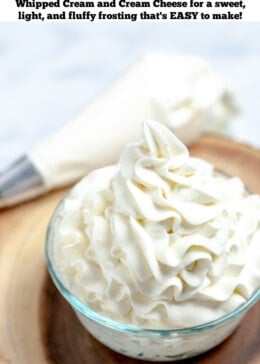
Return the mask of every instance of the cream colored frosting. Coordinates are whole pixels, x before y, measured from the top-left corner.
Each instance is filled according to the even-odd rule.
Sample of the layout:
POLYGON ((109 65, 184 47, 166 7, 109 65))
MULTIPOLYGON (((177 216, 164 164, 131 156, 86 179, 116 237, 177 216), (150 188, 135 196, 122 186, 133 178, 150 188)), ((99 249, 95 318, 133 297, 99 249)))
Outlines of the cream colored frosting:
POLYGON ((216 174, 212 165, 200 159, 190 157, 187 149, 164 125, 150 121, 143 124, 142 137, 137 143, 129 144, 123 149, 118 165, 96 170, 83 179, 66 199, 61 212, 61 219, 54 236, 54 262, 58 275, 71 292, 83 302, 98 312, 120 321, 140 326, 154 328, 177 328, 195 325, 210 321, 234 309, 249 298, 260 283, 259 248, 260 231, 259 226, 260 198, 256 195, 248 194, 241 180, 216 174))

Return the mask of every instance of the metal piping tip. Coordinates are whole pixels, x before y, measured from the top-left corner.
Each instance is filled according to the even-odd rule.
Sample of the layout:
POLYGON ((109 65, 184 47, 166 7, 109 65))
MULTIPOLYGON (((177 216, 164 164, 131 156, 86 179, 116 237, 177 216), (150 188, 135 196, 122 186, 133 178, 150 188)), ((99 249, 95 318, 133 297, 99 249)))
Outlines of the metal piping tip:
POLYGON ((10 206, 28 199, 34 197, 47 191, 44 181, 40 173, 34 165, 30 160, 26 154, 12 164, 5 170, 1 173, 0 178, 0 208, 10 206))

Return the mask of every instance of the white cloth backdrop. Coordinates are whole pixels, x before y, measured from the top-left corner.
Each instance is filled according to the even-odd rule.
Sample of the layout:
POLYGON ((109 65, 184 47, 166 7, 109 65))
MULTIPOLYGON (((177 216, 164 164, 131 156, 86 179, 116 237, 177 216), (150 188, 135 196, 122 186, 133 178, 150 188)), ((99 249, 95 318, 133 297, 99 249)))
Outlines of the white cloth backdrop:
POLYGON ((118 76, 143 52, 161 50, 202 56, 221 74, 227 79, 237 96, 243 113, 233 121, 230 127, 230 133, 233 137, 259 147, 260 130, 259 115, 260 85, 260 23, 143 23, 113 23, 94 24, 82 23, 0 23, 0 171, 39 140, 58 128, 77 113, 111 81, 118 76))

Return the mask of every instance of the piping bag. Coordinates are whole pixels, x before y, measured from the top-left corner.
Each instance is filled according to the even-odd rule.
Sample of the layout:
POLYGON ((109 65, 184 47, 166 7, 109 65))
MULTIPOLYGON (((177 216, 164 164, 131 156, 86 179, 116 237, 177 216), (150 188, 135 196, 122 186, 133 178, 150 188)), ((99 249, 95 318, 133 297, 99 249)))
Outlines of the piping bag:
POLYGON ((61 129, 37 145, 26 154, 21 157, 0 175, 0 209, 34 197, 56 188, 71 184, 79 179, 91 170, 116 162, 124 145, 136 139, 139 135, 141 122, 147 119, 158 120, 166 125, 187 145, 191 143, 205 131, 224 131, 228 120, 236 111, 236 104, 232 95, 223 80, 217 76, 203 60, 187 56, 180 56, 164 53, 148 53, 143 56, 118 79, 93 101, 83 112, 68 123, 61 129))

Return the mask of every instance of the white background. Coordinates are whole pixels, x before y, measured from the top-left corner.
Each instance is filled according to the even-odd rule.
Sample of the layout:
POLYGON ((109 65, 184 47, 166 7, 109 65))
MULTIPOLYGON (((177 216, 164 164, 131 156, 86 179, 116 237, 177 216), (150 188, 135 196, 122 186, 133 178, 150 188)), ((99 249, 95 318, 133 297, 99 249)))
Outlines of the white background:
POLYGON ((154 23, 97 24, 81 23, 0 23, 0 170, 39 140, 58 128, 85 107, 87 102, 129 66, 139 55, 148 50, 164 50, 201 56, 210 62, 214 69, 227 79, 237 95, 244 114, 234 120, 229 130, 233 137, 247 142, 259 147, 260 128, 259 123, 260 79, 260 23, 247 22, 219 23, 154 23))

